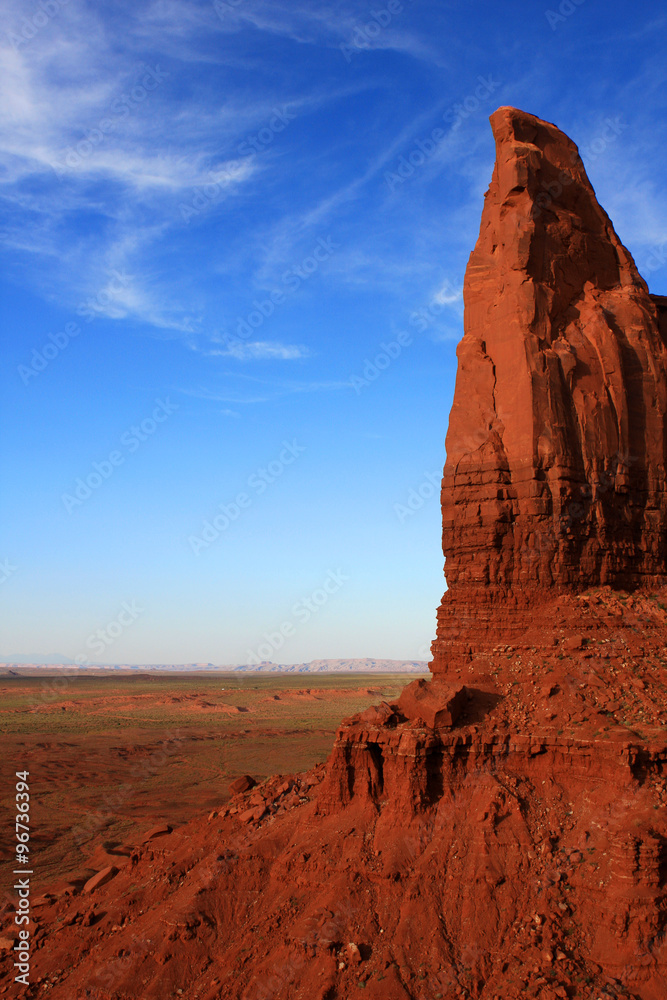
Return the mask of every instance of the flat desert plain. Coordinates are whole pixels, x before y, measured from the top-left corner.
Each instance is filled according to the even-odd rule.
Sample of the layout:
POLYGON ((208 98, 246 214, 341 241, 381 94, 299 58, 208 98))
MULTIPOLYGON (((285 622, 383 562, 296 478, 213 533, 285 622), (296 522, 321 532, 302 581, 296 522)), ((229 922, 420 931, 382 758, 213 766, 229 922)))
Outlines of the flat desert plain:
MULTIPOLYGON (((245 772, 259 781, 271 775, 297 773, 325 760, 331 751, 334 733, 341 720, 385 699, 393 701, 412 676, 404 674, 317 675, 315 679, 302 675, 214 674, 37 676, 0 677, 0 732, 2 739, 3 798, 0 804, 2 828, 13 833, 15 771, 30 771, 32 884, 35 889, 76 884, 128 853, 154 828, 164 823, 174 827, 200 814, 204 823, 208 812, 229 799, 228 783, 245 772)), ((3 838, 2 860, 9 860, 12 837, 3 838)))

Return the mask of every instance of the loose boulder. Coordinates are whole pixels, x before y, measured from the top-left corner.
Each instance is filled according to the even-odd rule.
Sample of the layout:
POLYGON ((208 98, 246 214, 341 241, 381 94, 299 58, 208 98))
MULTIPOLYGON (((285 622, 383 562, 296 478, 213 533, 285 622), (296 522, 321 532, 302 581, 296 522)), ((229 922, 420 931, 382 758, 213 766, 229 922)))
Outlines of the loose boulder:
POLYGON ((410 721, 421 719, 428 728, 453 727, 467 702, 466 688, 462 685, 449 685, 434 681, 420 679, 410 683, 402 692, 397 705, 399 713, 410 721))

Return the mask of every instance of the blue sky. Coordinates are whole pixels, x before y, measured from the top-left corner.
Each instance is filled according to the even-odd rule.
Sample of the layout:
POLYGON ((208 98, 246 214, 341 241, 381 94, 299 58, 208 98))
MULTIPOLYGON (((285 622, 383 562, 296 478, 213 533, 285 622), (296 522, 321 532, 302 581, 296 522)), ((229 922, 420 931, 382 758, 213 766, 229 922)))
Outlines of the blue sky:
POLYGON ((244 662, 252 656, 290 663, 318 657, 426 657, 444 584, 437 494, 462 321, 461 289, 495 155, 487 116, 508 103, 555 122, 577 141, 596 192, 653 291, 667 293, 667 196, 664 188, 667 17, 654 2, 483 3, 479 2, 285 2, 281 0, 78 2, 7 0, 4 9, 0 93, 0 304, 4 349, 0 569, 4 654, 54 652, 95 662, 244 662))

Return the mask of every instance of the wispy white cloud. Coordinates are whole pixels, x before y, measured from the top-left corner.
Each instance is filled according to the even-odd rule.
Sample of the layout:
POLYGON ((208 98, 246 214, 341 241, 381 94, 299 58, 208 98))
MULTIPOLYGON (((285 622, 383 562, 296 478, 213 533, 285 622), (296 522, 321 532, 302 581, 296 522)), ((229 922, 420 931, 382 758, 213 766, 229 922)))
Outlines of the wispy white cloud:
POLYGON ((392 50, 439 65, 442 58, 436 47, 410 29, 409 19, 400 16, 410 7, 408 0, 401 11, 392 14, 385 9, 379 19, 373 16, 373 11, 363 2, 334 3, 293 3, 282 5, 262 0, 237 4, 226 0, 214 0, 213 7, 218 17, 220 30, 232 32, 240 31, 249 25, 262 32, 282 36, 300 44, 314 44, 338 48, 346 46, 346 63, 371 51, 392 50))
MULTIPOLYGON (((169 333, 187 335, 204 327, 206 296, 183 283, 172 280, 174 260, 198 253, 201 272, 221 279, 220 312, 235 314, 239 279, 250 292, 280 287, 281 275, 310 252, 309 242, 330 234, 342 246, 321 266, 329 281, 424 303, 442 256, 454 281, 478 230, 481 192, 488 182, 492 152, 486 116, 494 103, 535 92, 543 76, 527 70, 470 117, 456 130, 450 129, 426 163, 403 185, 390 191, 383 176, 441 121, 457 94, 450 86, 442 100, 404 104, 421 110, 406 123, 404 114, 390 120, 381 101, 364 104, 381 110, 366 113, 364 137, 328 127, 322 115, 306 137, 303 118, 340 101, 384 86, 368 56, 375 47, 404 53, 439 67, 429 34, 406 9, 372 37, 362 29, 373 17, 363 0, 285 3, 253 0, 221 5, 187 0, 151 0, 112 11, 71 1, 29 43, 17 49, 0 40, 4 67, 0 81, 0 199, 7 218, 2 240, 43 295, 73 305, 104 290, 114 268, 133 277, 108 303, 104 294, 94 314, 116 319, 133 318, 169 333), (263 46, 278 46, 278 36, 297 45, 330 49, 358 38, 352 74, 340 53, 340 71, 304 83, 284 59, 279 79, 248 85, 228 67, 248 73, 263 46), (281 104, 299 121, 256 156, 240 156, 239 145, 262 130, 281 104), (447 217, 432 210, 440 201, 430 193, 440 177, 461 182, 454 197, 443 193, 447 217), (255 209, 245 214, 241 238, 224 217, 238 205, 255 209), (194 230, 209 232, 220 222, 220 240, 198 245, 194 230), (151 71, 151 89, 135 100, 132 89, 151 71), (215 62, 216 86, 206 78, 215 62), (185 219, 184 214, 197 198, 199 207, 185 219), (105 118, 114 124, 110 132, 99 128, 105 118), (322 181, 310 183, 308 169, 322 181)), ((624 179, 604 202, 624 235, 647 247, 665 239, 663 200, 648 178, 609 159, 609 181, 624 179)), ((305 356, 296 345, 258 341, 256 345, 218 346, 221 358, 288 360, 305 356)), ((658 64, 645 73, 632 100, 663 85, 658 64)), ((21 0, 7 0, 7 23, 19 28, 26 13, 21 0)), ((434 301, 456 314, 461 302, 440 288, 434 301)), ((460 101, 470 85, 462 80, 460 101)))
MULTIPOLYGON (((94 315, 116 318, 132 317, 173 332, 191 329, 191 321, 145 266, 153 244, 181 222, 177 207, 215 177, 216 200, 222 201, 228 192, 247 184, 258 169, 252 158, 220 155, 234 135, 235 112, 231 104, 213 113, 223 140, 217 148, 210 142, 216 131, 212 124, 203 140, 196 106, 174 117, 167 95, 169 76, 163 66, 139 62, 130 52, 110 54, 113 40, 107 37, 100 20, 73 5, 62 9, 35 37, 18 47, 6 38, 0 41, 0 196, 5 215, 2 246, 23 256, 22 271, 44 295, 72 308, 92 298, 94 315), (113 270, 132 272, 132 280, 109 296, 105 287, 113 270)), ((9 21, 20 31, 21 10, 10 2, 9 21)))
MULTIPOLYGON (((305 240, 312 239, 312 233, 329 226, 334 218, 341 215, 344 208, 358 201, 365 193, 368 185, 377 180, 381 172, 403 148, 409 138, 417 134, 426 123, 432 121, 442 107, 442 101, 422 112, 391 139, 369 163, 363 173, 334 190, 300 213, 285 213, 270 231, 263 233, 256 248, 258 263, 256 275, 259 282, 270 285, 276 280, 276 275, 296 257, 305 240)), ((353 283, 358 282, 358 273, 351 267, 346 270, 353 283)), ((333 266, 341 274, 340 264, 333 266)), ((358 252, 364 254, 365 250, 360 247, 358 252)))
POLYGON ((276 359, 285 360, 293 360, 305 358, 311 356, 308 348, 297 345, 287 345, 277 342, 259 341, 253 342, 231 341, 224 349, 215 348, 204 352, 209 356, 231 357, 242 361, 276 359))
MULTIPOLYGON (((147 264, 153 248, 164 244, 174 230, 207 220, 238 192, 259 193, 269 171, 279 169, 278 142, 270 143, 258 154, 247 141, 273 121, 278 107, 289 121, 367 88, 370 83, 345 80, 337 87, 310 88, 290 94, 258 88, 249 96, 240 87, 214 100, 206 87, 188 102, 175 96, 181 82, 176 65, 161 61, 164 50, 182 62, 195 61, 202 48, 196 37, 223 26, 212 5, 160 0, 123 13, 122 20, 102 19, 103 11, 69 4, 26 44, 16 47, 0 39, 0 199, 6 215, 2 246, 25 255, 21 274, 45 295, 74 308, 82 296, 97 296, 111 267, 132 272, 133 281, 95 314, 113 318, 135 318, 161 329, 186 332, 193 329, 193 304, 181 304, 170 286, 147 264), (145 56, 148 39, 156 58, 145 56)), ((25 15, 19 0, 8 0, 7 21, 19 30, 25 15)), ((249 5, 260 17, 263 5, 249 5)))
POLYGON ((451 305, 462 302, 463 297, 463 287, 455 287, 449 279, 445 279, 443 283, 433 296, 433 302, 442 305, 451 305))
POLYGON ((262 404, 284 396, 325 392, 325 393, 343 390, 349 391, 351 387, 350 381, 322 380, 301 380, 268 379, 237 372, 229 372, 225 375, 232 380, 240 380, 241 384, 259 387, 254 391, 244 391, 242 387, 236 388, 232 386, 224 389, 212 389, 206 386, 184 387, 174 387, 174 391, 190 397, 212 402, 240 405, 262 404))
MULTIPOLYGON (((663 158, 664 136, 655 123, 667 113, 667 67, 661 52, 658 58, 647 59, 623 85, 615 86, 612 98, 605 92, 598 98, 597 107, 586 114, 577 115, 570 130, 577 142, 588 174, 593 184, 600 202, 609 215, 619 236, 634 256, 640 272, 651 282, 652 251, 667 239, 667 195, 654 166, 663 158)), ((649 24, 641 28, 638 24, 637 39, 646 34, 649 24)), ((651 26, 657 30, 667 20, 663 18, 651 26)), ((611 37, 610 44, 620 44, 622 39, 611 37)))

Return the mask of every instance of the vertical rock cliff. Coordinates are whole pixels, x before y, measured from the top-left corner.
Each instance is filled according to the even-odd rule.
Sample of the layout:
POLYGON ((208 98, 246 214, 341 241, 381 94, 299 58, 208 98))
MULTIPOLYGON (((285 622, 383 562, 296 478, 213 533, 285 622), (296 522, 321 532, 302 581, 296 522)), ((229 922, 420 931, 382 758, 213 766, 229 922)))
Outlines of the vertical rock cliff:
POLYGON ((667 491, 665 468, 667 433, 667 357, 664 300, 651 294, 594 193, 574 143, 555 126, 514 108, 500 108, 490 117, 498 155, 483 211, 479 237, 467 268, 464 289, 466 330, 458 348, 458 374, 446 442, 447 456, 442 486, 443 542, 448 590, 439 609, 433 668, 439 674, 477 645, 512 636, 526 626, 525 607, 534 607, 546 595, 604 585, 631 590, 662 585, 667 579, 667 491))

